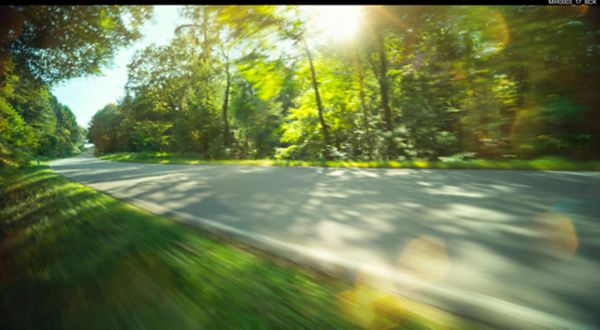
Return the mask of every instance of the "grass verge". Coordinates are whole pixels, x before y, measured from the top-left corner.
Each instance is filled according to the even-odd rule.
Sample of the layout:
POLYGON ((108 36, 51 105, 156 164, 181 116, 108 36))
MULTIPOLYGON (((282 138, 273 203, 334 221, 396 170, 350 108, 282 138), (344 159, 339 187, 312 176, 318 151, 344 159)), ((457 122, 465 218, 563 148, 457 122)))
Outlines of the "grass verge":
MULTIPOLYGON (((321 328, 334 329, 364 327, 377 328, 439 328, 441 319, 431 320, 407 311, 397 300, 390 302, 390 297, 361 288, 294 266, 284 267, 274 259, 256 254, 216 239, 204 236, 186 226, 152 214, 55 174, 45 165, 20 169, 0 169, 0 329, 57 328, 66 329, 217 328, 321 328)), ((443 320, 443 327, 453 326, 451 322, 443 320)), ((462 328, 464 323, 456 323, 455 327, 462 328)))
POLYGON ((440 161, 409 160, 403 161, 315 161, 281 160, 264 159, 258 160, 203 160, 199 156, 152 152, 141 152, 137 153, 116 153, 100 156, 103 159, 117 161, 148 163, 177 164, 235 165, 266 166, 310 166, 356 168, 407 168, 430 169, 485 169, 508 170, 553 170, 576 171, 600 171, 600 161, 576 161, 555 157, 548 157, 531 160, 481 160, 483 159, 444 162, 440 161))

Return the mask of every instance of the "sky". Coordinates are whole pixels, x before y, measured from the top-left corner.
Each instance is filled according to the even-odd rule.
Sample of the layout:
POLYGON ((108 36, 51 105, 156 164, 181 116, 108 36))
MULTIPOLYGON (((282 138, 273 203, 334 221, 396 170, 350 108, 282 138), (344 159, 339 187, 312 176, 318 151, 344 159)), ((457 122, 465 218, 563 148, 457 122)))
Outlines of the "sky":
POLYGON ((143 38, 127 48, 122 48, 116 55, 111 66, 102 70, 102 75, 98 76, 72 79, 52 88, 52 92, 60 102, 68 106, 74 113, 80 126, 87 128, 92 116, 99 110, 109 103, 114 103, 124 95, 124 87, 127 81, 127 65, 136 50, 142 49, 151 44, 163 45, 168 43, 173 36, 176 26, 181 23, 178 19, 178 11, 181 6, 163 6, 155 6, 153 19, 147 22, 142 29, 143 38))

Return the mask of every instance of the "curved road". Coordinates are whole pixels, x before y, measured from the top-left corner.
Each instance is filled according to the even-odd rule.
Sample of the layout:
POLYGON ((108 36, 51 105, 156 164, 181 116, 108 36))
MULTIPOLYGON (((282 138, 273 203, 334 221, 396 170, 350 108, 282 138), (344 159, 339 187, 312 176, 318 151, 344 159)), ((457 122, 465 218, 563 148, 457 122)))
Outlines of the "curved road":
POLYGON ((304 168, 194 165, 167 165, 115 162, 100 160, 87 153, 76 157, 52 162, 51 167, 56 172, 156 213, 235 237, 282 256, 355 279, 358 286, 364 282, 418 301, 482 321, 491 326, 528 328, 535 327, 594 328, 600 326, 600 292, 600 172, 582 172, 455 170, 304 168))

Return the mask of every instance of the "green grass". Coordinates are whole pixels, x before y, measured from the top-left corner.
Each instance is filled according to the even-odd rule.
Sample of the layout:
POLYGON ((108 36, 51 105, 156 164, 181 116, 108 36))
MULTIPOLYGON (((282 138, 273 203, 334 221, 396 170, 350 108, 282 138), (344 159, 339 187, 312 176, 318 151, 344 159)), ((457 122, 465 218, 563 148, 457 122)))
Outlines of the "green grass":
POLYGON ((367 305, 345 298, 358 296, 350 284, 212 237, 203 235, 189 227, 149 213, 55 174, 44 165, 22 169, 0 169, 0 329, 57 328, 66 329, 213 328, 274 328, 337 329, 367 326, 382 328, 405 328, 440 327, 436 321, 419 316, 393 304, 384 308, 370 301, 367 305), (370 312, 359 322, 349 311, 370 312))
POLYGON ((100 158, 108 160, 118 161, 148 163, 177 164, 235 165, 267 166, 307 166, 371 168, 410 168, 433 169, 489 169, 512 170, 557 170, 580 171, 600 171, 600 161, 575 161, 557 157, 547 157, 531 160, 484 160, 480 159, 456 161, 433 161, 417 160, 395 161, 315 161, 281 160, 264 159, 258 160, 204 160, 197 156, 162 153, 142 152, 140 153, 115 153, 102 156, 100 158))

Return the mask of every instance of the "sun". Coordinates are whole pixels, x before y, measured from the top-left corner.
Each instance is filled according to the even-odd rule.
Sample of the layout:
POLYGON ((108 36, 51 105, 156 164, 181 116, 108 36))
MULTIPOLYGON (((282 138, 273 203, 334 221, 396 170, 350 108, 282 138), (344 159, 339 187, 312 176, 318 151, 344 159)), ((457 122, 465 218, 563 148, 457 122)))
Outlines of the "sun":
POLYGON ((318 6, 308 6, 307 10, 311 18, 313 26, 318 32, 323 34, 327 37, 339 40, 348 40, 354 37, 361 23, 362 10, 361 6, 339 5, 341 6, 331 5, 328 6, 320 5, 318 6))

